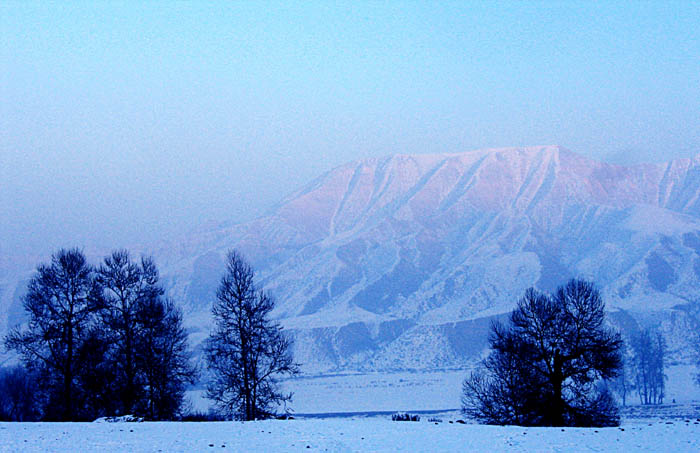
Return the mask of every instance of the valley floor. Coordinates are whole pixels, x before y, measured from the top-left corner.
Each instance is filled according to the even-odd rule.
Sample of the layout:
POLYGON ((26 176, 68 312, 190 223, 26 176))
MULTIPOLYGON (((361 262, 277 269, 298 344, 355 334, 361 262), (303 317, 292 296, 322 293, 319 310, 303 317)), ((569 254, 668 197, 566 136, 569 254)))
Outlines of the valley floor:
MULTIPOLYGON (((296 414, 366 412, 427 411, 459 410, 461 403, 462 382, 468 374, 468 370, 443 370, 422 372, 383 372, 326 376, 311 376, 285 381, 285 390, 294 392, 294 397, 291 406, 296 414)), ((668 366, 665 370, 667 377, 665 402, 682 404, 700 401, 700 387, 694 383, 694 376, 697 371, 693 365, 668 366)), ((205 410, 210 402, 202 399, 202 393, 192 396, 196 407, 205 410)), ((639 401, 636 395, 629 395, 628 404, 635 405, 639 401)))
POLYGON ((187 423, 176 422, 116 423, 0 423, 0 452, 84 452, 91 451, 103 453, 132 452, 200 452, 223 451, 268 452, 305 451, 332 452, 390 452, 399 451, 422 452, 486 451, 490 453, 512 451, 585 452, 625 452, 636 451, 681 453, 700 451, 700 420, 637 420, 626 423, 620 428, 591 429, 573 428, 544 428, 500 427, 450 423, 447 417, 437 424, 424 419, 418 422, 393 422, 386 417, 355 417, 351 418, 301 419, 283 421, 187 423))

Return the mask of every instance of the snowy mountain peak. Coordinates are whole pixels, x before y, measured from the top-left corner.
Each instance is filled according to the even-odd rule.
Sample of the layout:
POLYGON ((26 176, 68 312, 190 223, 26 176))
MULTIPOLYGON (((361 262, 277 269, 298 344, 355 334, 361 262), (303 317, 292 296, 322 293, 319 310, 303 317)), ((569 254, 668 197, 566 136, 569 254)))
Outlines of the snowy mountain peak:
POLYGON ((390 218, 395 220, 416 221, 437 215, 461 215, 466 211, 530 213, 540 210, 540 216, 562 216, 564 207, 590 204, 620 208, 641 204, 667 208, 683 213, 696 215, 700 212, 697 197, 698 183, 693 179, 698 167, 687 162, 673 162, 666 165, 640 165, 627 167, 597 162, 578 155, 559 146, 487 149, 456 154, 398 155, 349 163, 330 171, 280 204, 272 216, 281 218, 299 233, 310 235, 309 239, 336 235, 360 230, 390 218))
MULTIPOLYGON (((208 331, 209 307, 223 269, 223 259, 228 249, 237 248, 252 261, 262 284, 278 298, 276 314, 295 335, 299 360, 321 369, 361 366, 373 368, 453 366, 481 351, 491 317, 510 311, 525 289, 532 286, 548 291, 572 277, 590 278, 601 287, 609 308, 645 312, 657 311, 700 300, 700 156, 662 164, 614 165, 585 158, 558 145, 477 150, 454 154, 396 155, 351 162, 329 171, 279 203, 268 215, 247 223, 203 233, 182 242, 166 246, 156 255, 171 297, 187 304, 191 328, 201 336, 208 331)), ((15 297, 6 313, 16 313, 18 301, 15 297)))

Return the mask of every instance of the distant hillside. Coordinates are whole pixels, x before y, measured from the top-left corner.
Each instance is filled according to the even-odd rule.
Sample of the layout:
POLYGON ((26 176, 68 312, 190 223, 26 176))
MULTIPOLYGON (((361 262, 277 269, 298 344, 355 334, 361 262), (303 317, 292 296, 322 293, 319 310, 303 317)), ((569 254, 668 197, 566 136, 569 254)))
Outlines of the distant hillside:
MULTIPOLYGON (((261 282, 279 299, 276 314, 295 335, 297 357, 309 370, 414 368, 419 369, 462 365, 482 351, 491 318, 509 311, 528 286, 549 290, 575 276, 593 280, 601 287, 609 308, 621 320, 628 314, 637 322, 643 322, 645 313, 662 313, 658 319, 677 319, 664 325, 669 336, 679 324, 691 322, 686 312, 677 308, 700 300, 700 156, 657 165, 618 166, 591 160, 557 146, 480 150, 456 154, 400 155, 349 163, 330 171, 285 199, 265 216, 251 222, 198 235, 164 247, 155 254, 172 297, 186 304, 195 342, 207 335, 209 305, 222 271, 226 250, 237 247, 253 262, 261 282)), ((671 345, 681 355, 683 339, 671 345)))

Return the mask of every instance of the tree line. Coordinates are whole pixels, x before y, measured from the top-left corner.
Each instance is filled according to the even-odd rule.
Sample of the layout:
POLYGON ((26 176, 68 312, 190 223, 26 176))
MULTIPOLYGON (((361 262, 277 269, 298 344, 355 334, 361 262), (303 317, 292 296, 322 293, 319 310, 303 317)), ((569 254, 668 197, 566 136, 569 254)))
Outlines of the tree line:
MULTIPOLYGON (((63 249, 52 255, 50 263, 39 265, 27 288, 23 303, 28 319, 26 325, 15 327, 4 339, 5 348, 20 355, 21 365, 0 370, 0 420, 48 420, 65 421, 90 420, 103 416, 133 414, 152 420, 171 420, 182 416, 186 390, 202 373, 194 365, 181 309, 164 295, 155 263, 151 258, 132 259, 128 251, 119 249, 108 256, 97 266, 91 266, 79 249, 63 249)), ((299 368, 291 357, 291 343, 278 324, 269 319, 275 301, 255 285, 253 269, 234 251, 228 255, 226 272, 222 279, 212 310, 215 328, 206 344, 207 396, 212 399, 222 416, 248 420, 272 416, 279 405, 289 401, 292 395, 281 393, 278 379, 283 375, 297 374, 299 368)))
MULTIPOLYGON (((107 415, 134 414, 153 420, 170 420, 182 416, 185 390, 204 374, 208 396, 221 416, 249 421, 271 417, 288 404, 293 395, 281 391, 280 378, 300 373, 291 353, 291 340, 270 317, 276 301, 256 284, 254 270, 238 252, 231 251, 212 306, 213 328, 203 347, 205 370, 194 368, 181 310, 165 296, 152 258, 132 259, 126 250, 115 251, 96 266, 90 266, 80 249, 61 250, 53 255, 50 263, 39 265, 22 301, 29 319, 25 326, 14 328, 3 340, 7 349, 18 353, 23 365, 0 370, 0 420, 88 420, 107 415)), ((635 390, 642 404, 661 404, 665 395, 664 357, 666 346, 659 332, 642 329, 626 346, 620 334, 607 325, 602 297, 593 283, 574 278, 551 294, 528 288, 505 324, 493 323, 489 339, 490 353, 463 383, 462 411, 482 423, 551 426, 613 426, 619 424, 619 409, 611 392, 619 394, 624 405, 628 395, 635 390)))
POLYGON ((664 338, 658 330, 647 328, 641 330, 632 336, 623 352, 624 362, 617 377, 612 383, 612 389, 620 396, 623 405, 627 405, 627 399, 636 393, 639 398, 639 403, 643 405, 662 404, 665 397, 665 384, 667 377, 664 372, 665 364, 666 344, 664 338))

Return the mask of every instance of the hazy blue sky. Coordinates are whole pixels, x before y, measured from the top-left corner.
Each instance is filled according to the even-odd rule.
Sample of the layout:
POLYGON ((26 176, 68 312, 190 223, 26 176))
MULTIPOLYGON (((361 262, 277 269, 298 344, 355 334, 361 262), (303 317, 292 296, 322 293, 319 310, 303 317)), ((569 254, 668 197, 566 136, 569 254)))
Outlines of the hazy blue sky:
POLYGON ((657 161, 700 154, 700 2, 658 2, 523 3, 411 2, 341 4, 224 2, 214 5, 157 3, 33 4, 1 2, 0 9, 0 253, 49 252, 62 245, 117 247, 189 230, 207 222, 247 220, 320 173, 349 160, 393 153, 454 152, 493 146, 560 144, 585 155, 617 162, 657 161))

